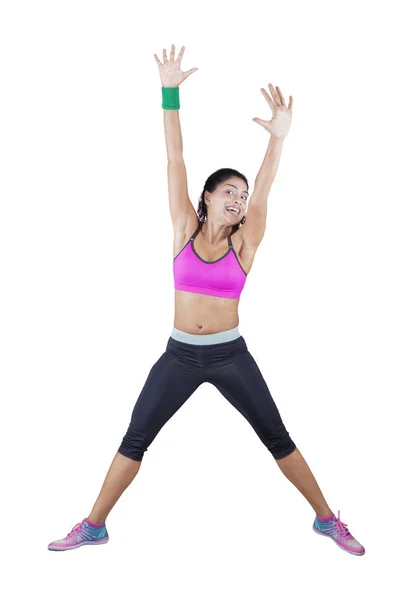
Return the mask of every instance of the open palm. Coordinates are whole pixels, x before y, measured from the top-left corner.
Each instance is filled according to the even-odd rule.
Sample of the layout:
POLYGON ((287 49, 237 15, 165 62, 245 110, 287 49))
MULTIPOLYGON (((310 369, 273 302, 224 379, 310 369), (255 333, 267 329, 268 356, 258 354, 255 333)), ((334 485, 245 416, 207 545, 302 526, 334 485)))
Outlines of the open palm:
POLYGON ((198 70, 198 68, 193 68, 185 72, 181 70, 181 61, 184 53, 185 47, 183 46, 177 58, 175 60, 175 45, 171 44, 171 49, 170 58, 168 61, 166 49, 163 49, 163 56, 164 64, 159 60, 157 54, 153 54, 158 65, 161 79, 163 87, 178 87, 189 75, 198 70))
POLYGON ((289 97, 289 106, 286 107, 285 101, 279 87, 274 88, 271 83, 268 86, 271 93, 271 97, 263 87, 261 91, 266 99, 273 113, 271 121, 267 121, 257 118, 253 118, 253 120, 265 128, 273 137, 280 138, 284 138, 288 133, 291 124, 293 100, 292 96, 289 97))

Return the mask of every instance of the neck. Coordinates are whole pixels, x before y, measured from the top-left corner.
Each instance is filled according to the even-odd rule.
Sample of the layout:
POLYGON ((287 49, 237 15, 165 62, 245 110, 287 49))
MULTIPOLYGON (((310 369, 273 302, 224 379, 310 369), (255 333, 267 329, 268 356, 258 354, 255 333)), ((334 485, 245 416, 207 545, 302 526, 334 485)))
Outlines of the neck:
POLYGON ((210 245, 217 244, 225 240, 227 240, 228 236, 232 234, 232 225, 220 224, 207 220, 202 226, 200 232, 207 240, 210 245))

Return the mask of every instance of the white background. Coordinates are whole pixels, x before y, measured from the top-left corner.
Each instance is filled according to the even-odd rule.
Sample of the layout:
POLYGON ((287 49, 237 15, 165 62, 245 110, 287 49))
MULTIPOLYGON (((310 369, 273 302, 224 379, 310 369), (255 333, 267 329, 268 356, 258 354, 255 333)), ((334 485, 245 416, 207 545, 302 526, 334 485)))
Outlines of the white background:
POLYGON ((398 28, 394 2, 337 2, 231 3, 56 1, 14 2, 1 3, 0 22, 1 217, 0 228, 1 291, 2 539, 8 554, 1 585, 9 588, 7 599, 33 596, 47 599, 76 597, 162 599, 315 598, 397 596, 398 422, 395 416, 399 401, 399 182, 398 178, 399 144, 398 28), (200 68, 181 85, 181 122, 190 196, 195 209, 207 175, 224 166, 235 168, 247 175, 252 191, 270 136, 252 117, 271 118, 271 111, 259 89, 271 83, 294 98, 293 120, 268 202, 267 228, 240 301, 240 331, 266 380, 288 430, 310 466, 328 502, 366 549, 365 557, 354 557, 312 531, 314 510, 282 473, 247 421, 209 384, 203 384, 161 431, 145 454, 140 472, 107 518, 110 542, 102 547, 85 546, 74 552, 48 552, 47 547, 90 513, 110 464, 128 426, 133 406, 155 361, 164 351, 173 326, 172 227, 168 206, 166 158, 159 72, 154 56, 175 43, 177 55, 184 44, 183 69, 200 68))

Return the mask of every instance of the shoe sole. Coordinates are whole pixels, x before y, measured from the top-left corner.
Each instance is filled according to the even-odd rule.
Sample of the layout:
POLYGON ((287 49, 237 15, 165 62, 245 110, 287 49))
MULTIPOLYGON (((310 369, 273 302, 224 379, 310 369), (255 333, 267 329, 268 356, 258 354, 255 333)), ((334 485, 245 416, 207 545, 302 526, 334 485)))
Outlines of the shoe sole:
POLYGON ((79 544, 68 547, 53 546, 49 545, 47 550, 59 551, 63 551, 75 549, 85 545, 98 545, 106 543, 109 541, 109 537, 103 539, 95 541, 85 541, 79 544))
POLYGON ((328 538, 335 542, 336 545, 338 545, 338 547, 347 552, 357 556, 362 556, 365 554, 365 550, 361 553, 352 551, 342 547, 334 538, 328 535, 322 533, 315 528, 314 525, 312 527, 314 532, 326 538, 328 538))

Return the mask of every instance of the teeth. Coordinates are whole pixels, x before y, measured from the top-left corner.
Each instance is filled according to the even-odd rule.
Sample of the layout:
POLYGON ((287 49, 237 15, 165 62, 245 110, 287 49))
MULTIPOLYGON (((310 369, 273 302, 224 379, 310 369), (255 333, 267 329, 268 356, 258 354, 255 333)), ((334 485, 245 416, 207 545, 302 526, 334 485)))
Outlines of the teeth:
POLYGON ((238 214, 239 212, 240 211, 236 208, 232 207, 227 207, 226 206, 227 210, 232 210, 238 214))

